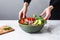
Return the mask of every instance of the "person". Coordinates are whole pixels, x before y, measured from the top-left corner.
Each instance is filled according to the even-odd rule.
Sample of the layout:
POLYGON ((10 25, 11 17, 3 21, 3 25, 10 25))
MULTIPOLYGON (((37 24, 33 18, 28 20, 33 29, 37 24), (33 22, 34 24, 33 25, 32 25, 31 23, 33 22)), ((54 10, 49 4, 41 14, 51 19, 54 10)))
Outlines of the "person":
MULTIPOLYGON (((50 5, 40 14, 41 16, 45 15, 44 20, 49 20, 47 19, 52 20, 60 20, 60 0, 50 0, 50 5)), ((26 18, 26 13, 29 5, 31 1, 32 0, 24 0, 24 4, 23 7, 19 13, 19 18, 26 18)))

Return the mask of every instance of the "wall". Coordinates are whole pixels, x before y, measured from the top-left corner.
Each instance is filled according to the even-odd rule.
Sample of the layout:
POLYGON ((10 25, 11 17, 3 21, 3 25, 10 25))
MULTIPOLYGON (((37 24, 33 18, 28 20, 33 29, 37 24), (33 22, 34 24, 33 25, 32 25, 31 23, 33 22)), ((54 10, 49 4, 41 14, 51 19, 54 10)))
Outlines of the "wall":
MULTIPOLYGON (((20 10, 22 9, 23 5, 23 0, 0 0, 0 20, 14 20, 18 19, 18 15, 20 10)), ((49 2, 49 0, 32 0, 30 4, 28 9, 27 16, 32 16, 32 14, 36 14, 39 15, 47 6, 48 8, 49 2)))

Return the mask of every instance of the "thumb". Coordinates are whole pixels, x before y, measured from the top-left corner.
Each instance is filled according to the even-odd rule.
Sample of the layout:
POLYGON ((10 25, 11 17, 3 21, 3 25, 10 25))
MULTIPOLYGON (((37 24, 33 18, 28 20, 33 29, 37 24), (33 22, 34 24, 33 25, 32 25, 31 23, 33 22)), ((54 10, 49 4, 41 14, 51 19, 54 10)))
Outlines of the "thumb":
POLYGON ((23 18, 26 18, 26 11, 23 11, 23 18))
POLYGON ((23 12, 20 12, 19 14, 19 18, 20 20, 23 16, 23 12))

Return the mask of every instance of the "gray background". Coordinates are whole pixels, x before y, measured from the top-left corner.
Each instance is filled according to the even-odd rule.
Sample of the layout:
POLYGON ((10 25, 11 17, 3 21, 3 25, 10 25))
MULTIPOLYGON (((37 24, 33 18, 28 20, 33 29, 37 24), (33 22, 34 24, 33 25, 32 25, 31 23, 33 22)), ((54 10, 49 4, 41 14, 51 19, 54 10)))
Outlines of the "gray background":
MULTIPOLYGON (((18 15, 20 10, 22 9, 23 5, 23 0, 0 0, 0 20, 14 20, 18 19, 18 15)), ((32 0, 30 4, 28 9, 27 16, 32 16, 32 14, 36 14, 39 15, 47 6, 48 8, 49 2, 51 0, 32 0)))

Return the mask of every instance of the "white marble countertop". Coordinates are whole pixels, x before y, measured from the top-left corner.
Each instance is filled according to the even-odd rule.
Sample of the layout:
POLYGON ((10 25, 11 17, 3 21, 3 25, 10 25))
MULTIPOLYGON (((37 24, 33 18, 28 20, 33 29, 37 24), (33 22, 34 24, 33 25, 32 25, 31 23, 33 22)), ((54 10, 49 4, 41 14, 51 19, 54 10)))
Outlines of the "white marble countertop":
POLYGON ((48 20, 47 23, 41 31, 42 31, 42 33, 38 32, 40 33, 36 33, 32 34, 24 32, 19 26, 18 21, 19 20, 0 20, 0 26, 7 25, 8 25, 15 29, 15 31, 9 33, 3 34, 5 35, 0 35, 0 40, 60 40, 60 20, 48 20))

